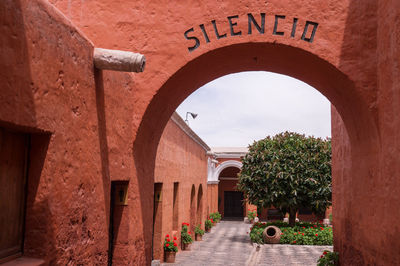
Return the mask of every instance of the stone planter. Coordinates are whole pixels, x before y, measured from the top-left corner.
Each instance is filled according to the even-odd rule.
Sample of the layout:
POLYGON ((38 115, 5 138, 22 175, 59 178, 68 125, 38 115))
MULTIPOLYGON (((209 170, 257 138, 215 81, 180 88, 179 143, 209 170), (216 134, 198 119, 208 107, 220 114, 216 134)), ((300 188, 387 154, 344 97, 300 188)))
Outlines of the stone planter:
POLYGON ((174 263, 175 261, 176 252, 174 251, 165 251, 165 262, 168 263, 174 263))
POLYGON ((195 241, 202 241, 202 235, 200 234, 195 234, 195 241))
POLYGON ((182 243, 182 250, 189 251, 191 250, 191 243, 182 243))
POLYGON ((281 236, 281 231, 278 227, 274 226, 269 226, 265 228, 263 232, 263 238, 265 243, 270 244, 279 244, 281 236))

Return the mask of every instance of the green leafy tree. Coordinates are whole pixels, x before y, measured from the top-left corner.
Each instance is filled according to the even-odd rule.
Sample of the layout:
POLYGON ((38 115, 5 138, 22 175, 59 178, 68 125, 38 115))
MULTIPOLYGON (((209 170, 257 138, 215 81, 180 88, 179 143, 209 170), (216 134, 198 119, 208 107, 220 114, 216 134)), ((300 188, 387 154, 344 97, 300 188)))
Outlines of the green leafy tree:
POLYGON ((297 133, 289 132, 285 132, 258 141, 249 146, 249 152, 242 160, 243 166, 239 177, 238 188, 243 191, 250 203, 264 208, 273 206, 280 209, 284 213, 289 213, 289 225, 294 227, 296 213, 300 207, 307 207, 312 209, 314 213, 321 214, 331 205, 331 143, 330 139, 324 140, 320 138, 308 137, 297 133))

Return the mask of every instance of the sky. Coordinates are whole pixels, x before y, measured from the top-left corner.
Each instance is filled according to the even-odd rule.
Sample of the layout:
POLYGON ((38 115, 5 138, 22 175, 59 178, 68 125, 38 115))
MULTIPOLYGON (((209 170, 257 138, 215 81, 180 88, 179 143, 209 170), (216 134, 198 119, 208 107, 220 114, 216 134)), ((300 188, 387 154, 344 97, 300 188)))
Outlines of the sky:
POLYGON ((177 109, 178 114, 185 120, 187 111, 198 114, 195 120, 189 115, 189 127, 211 147, 245 147, 257 140, 286 131, 292 131, 308 135, 325 138, 331 136, 330 101, 314 88, 301 81, 285 75, 262 71, 244 72, 227 75, 214 80, 201 87, 189 96, 177 109))

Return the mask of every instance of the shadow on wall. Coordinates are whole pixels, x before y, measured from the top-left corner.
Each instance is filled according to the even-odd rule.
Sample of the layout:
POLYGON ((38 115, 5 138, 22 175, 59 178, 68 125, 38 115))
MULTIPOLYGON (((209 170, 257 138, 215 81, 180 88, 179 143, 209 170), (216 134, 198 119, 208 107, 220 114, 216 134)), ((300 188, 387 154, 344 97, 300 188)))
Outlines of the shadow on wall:
MULTIPOLYGON (((342 169, 336 172, 333 184, 334 223, 335 229, 334 246, 336 250, 341 252, 340 255, 346 265, 364 265, 372 263, 365 260, 362 254, 369 250, 373 253, 379 253, 376 244, 382 241, 374 239, 375 244, 357 240, 362 232, 360 225, 362 214, 367 208, 377 211, 381 209, 379 201, 357 200, 361 198, 376 198, 372 195, 362 195, 371 189, 364 188, 366 179, 378 176, 372 165, 367 162, 379 160, 370 158, 376 155, 372 152, 368 152, 369 158, 352 158, 352 153, 359 153, 353 149, 363 150, 368 149, 374 151, 375 147, 363 147, 364 143, 351 143, 349 136, 343 122, 335 108, 332 108, 332 121, 340 121, 341 125, 336 126, 341 132, 336 132, 332 126, 333 148, 333 155, 342 157, 333 158, 333 168, 342 169), (376 206, 364 206, 368 204, 378 204, 376 206)), ((362 1, 356 0, 350 2, 341 52, 339 67, 344 73, 353 73, 352 78, 356 80, 354 85, 364 93, 356 96, 362 98, 377 96, 371 94, 376 92, 377 86, 377 61, 376 54, 378 36, 377 35, 377 20, 378 0, 372 0, 362 1)), ((362 221, 369 220, 373 222, 363 226, 364 230, 371 231, 374 222, 376 226, 382 222, 369 218, 362 221)), ((371 107, 371 113, 377 114, 376 107, 371 107)), ((368 117, 373 120, 371 124, 375 124, 377 117, 368 117)), ((378 145, 379 139, 375 138, 372 142, 378 145)), ((365 131, 374 131, 374 128, 370 128, 365 131)), ((383 217, 375 213, 374 217, 383 217)))
POLYGON ((31 134, 30 159, 28 171, 28 179, 26 211, 25 244, 24 242, 24 255, 41 258, 46 258, 50 264, 56 263, 56 252, 49 252, 49 250, 54 250, 55 239, 52 216, 50 209, 49 201, 46 195, 37 195, 39 185, 45 185, 46 181, 40 180, 42 173, 51 136, 50 134, 31 134))
POLYGON ((98 132, 99 142, 101 161, 102 177, 103 187, 104 199, 106 214, 106 219, 105 223, 108 224, 110 217, 110 188, 111 186, 110 179, 109 162, 108 147, 106 125, 105 102, 104 87, 103 73, 101 70, 95 69, 94 75, 95 79, 96 93, 96 103, 98 126, 98 132))

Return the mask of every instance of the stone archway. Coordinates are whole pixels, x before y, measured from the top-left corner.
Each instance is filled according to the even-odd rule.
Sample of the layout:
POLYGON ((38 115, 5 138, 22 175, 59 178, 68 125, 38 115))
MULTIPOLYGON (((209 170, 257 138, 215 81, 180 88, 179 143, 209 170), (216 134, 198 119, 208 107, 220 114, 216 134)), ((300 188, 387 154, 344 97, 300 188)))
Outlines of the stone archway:
POLYGON ((234 167, 240 169, 242 168, 242 164, 240 161, 236 160, 229 160, 223 162, 217 166, 213 174, 212 181, 216 181, 218 180, 220 175, 223 170, 229 167, 234 167))
MULTIPOLYGON (((343 177, 350 178, 350 172, 355 171, 363 176, 367 176, 371 169, 364 163, 375 156, 377 141, 376 127, 371 113, 363 99, 359 97, 353 82, 336 68, 317 56, 298 48, 278 44, 260 43, 233 44, 211 51, 189 62, 172 76, 160 89, 153 99, 143 118, 135 144, 134 152, 137 163, 142 165, 141 159, 144 155, 149 156, 153 144, 163 126, 160 122, 167 121, 168 117, 183 99, 199 86, 219 76, 230 73, 247 70, 265 70, 279 72, 303 80, 316 88, 328 98, 335 107, 333 111, 333 118, 340 129, 341 137, 351 148, 338 152, 336 159, 348 161, 342 167, 348 170, 340 173, 340 181, 343 177), (307 62, 307 72, 301 62, 307 62), (218 65, 208 65, 213 61, 217 61, 218 65), (144 142, 146 147, 141 147, 144 142), (364 128, 368 125, 368 131, 364 128), (347 164, 351 162, 352 166, 347 164)), ((347 198, 341 194, 334 199, 337 209, 349 209, 347 198)), ((152 165, 147 165, 143 172, 138 172, 138 177, 151 175, 152 165)), ((345 239, 345 235, 335 234, 335 245, 339 246, 345 239)))

